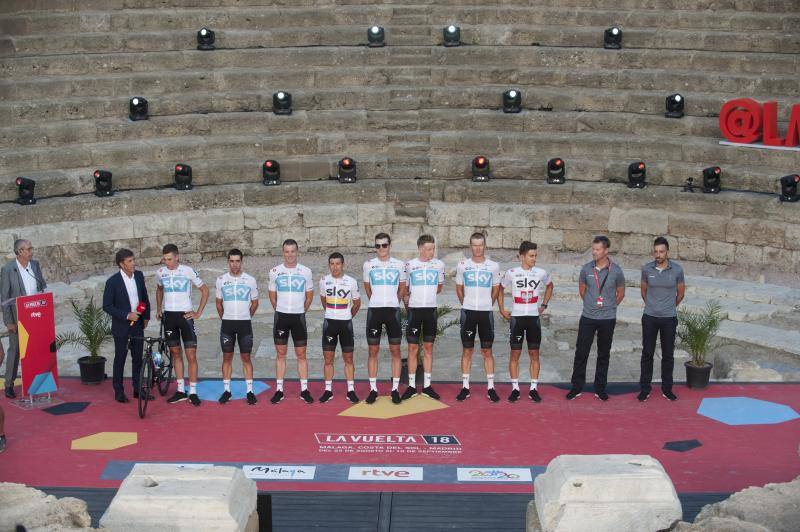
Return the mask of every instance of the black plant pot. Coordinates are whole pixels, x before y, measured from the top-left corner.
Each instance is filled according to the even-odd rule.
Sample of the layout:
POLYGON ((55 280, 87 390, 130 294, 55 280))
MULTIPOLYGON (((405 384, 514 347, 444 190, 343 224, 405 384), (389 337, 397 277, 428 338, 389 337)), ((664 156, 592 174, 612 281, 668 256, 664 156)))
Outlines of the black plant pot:
POLYGON ((707 387, 710 379, 710 375, 713 365, 709 363, 705 363, 702 367, 695 366, 686 361, 684 365, 686 369, 686 380, 688 388, 703 389, 707 387))
POLYGON ((96 385, 103 382, 105 374, 105 366, 106 358, 101 356, 93 358, 85 356, 78 359, 80 371, 81 380, 83 384, 92 384, 96 385))

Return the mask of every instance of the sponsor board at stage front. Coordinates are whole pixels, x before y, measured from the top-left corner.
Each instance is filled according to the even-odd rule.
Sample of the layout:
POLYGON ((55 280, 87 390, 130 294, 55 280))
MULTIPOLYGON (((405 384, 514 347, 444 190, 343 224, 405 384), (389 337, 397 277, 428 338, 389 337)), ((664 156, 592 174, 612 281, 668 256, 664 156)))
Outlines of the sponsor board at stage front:
POLYGON ((524 468, 482 468, 478 467, 472 468, 465 468, 459 467, 457 470, 457 481, 488 482, 532 482, 532 478, 530 469, 524 468))
POLYGON ((423 481, 423 467, 387 466, 351 466, 349 469, 348 480, 353 481, 423 481))
POLYGON ((459 441, 455 435, 430 435, 408 434, 356 434, 334 433, 315 433, 316 440, 320 444, 359 445, 389 444, 394 445, 460 445, 459 441))
POLYGON ((247 478, 255 480, 313 480, 316 472, 316 466, 304 465, 279 465, 255 464, 242 465, 242 470, 247 478))

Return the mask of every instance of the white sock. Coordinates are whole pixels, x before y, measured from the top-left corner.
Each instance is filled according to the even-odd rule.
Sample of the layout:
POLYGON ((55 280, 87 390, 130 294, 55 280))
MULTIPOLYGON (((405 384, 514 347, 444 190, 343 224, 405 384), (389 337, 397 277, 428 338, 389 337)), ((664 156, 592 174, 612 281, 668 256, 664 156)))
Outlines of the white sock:
POLYGON ((283 379, 277 379, 276 382, 276 386, 277 390, 275 391, 283 391, 283 379))
POLYGON ((431 374, 429 373, 424 373, 424 387, 426 388, 431 386, 431 374))
POLYGON ((369 378, 369 383, 371 392, 372 391, 377 391, 377 378, 369 378))
POLYGON ((347 381, 347 384, 348 392, 350 392, 354 391, 354 381, 347 381))
POLYGON ((231 381, 229 380, 223 380, 224 387, 224 391, 230 392, 230 385, 231 381))
POLYGON ((469 383, 470 375, 468 374, 462 374, 462 384, 463 388, 465 388, 469 389, 469 383))
POLYGON ((246 384, 248 394, 249 392, 253 392, 253 380, 246 380, 245 382, 246 384))
POLYGON ((512 387, 513 390, 519 390, 519 380, 517 379, 511 379, 512 387))
POLYGON ((307 379, 300 379, 300 383, 301 391, 303 391, 307 389, 307 379))
POLYGON ((409 387, 412 388, 416 388, 416 378, 415 374, 409 374, 409 387))
POLYGON ((183 379, 178 379, 177 382, 177 391, 183 393, 185 393, 185 383, 183 379))
POLYGON ((398 378, 393 378, 392 381, 392 391, 397 391, 399 387, 399 383, 400 379, 398 378))
POLYGON ((196 384, 198 384, 194 382, 190 382, 190 392, 189 390, 190 395, 192 394, 196 394, 196 384))
POLYGON ((494 388, 494 374, 487 374, 487 388, 490 389, 494 388))
POLYGON ((538 381, 539 383, 538 379, 532 379, 530 389, 533 390, 537 389, 538 381))
MULTIPOLYGON (((325 390, 328 391, 332 391, 332 381, 325 380, 325 390)), ((305 389, 304 387, 303 389, 305 389)), ((301 382, 302 384, 302 381, 301 382)))

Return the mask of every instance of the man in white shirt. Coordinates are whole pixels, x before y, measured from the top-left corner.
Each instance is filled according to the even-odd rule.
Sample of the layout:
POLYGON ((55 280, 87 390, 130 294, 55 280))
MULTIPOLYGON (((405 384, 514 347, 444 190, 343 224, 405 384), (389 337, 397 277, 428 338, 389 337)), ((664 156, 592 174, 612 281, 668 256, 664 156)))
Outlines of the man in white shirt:
POLYGON ((224 390, 219 399, 220 404, 226 404, 232 397, 231 390, 232 363, 235 347, 238 342, 245 380, 247 404, 255 405, 257 400, 253 390, 253 367, 250 355, 253 347, 253 335, 251 319, 258 307, 258 292, 256 280, 250 275, 242 271, 243 253, 238 249, 233 248, 227 254, 229 271, 218 278, 216 282, 216 309, 221 320, 220 343, 223 355, 222 371, 224 390))

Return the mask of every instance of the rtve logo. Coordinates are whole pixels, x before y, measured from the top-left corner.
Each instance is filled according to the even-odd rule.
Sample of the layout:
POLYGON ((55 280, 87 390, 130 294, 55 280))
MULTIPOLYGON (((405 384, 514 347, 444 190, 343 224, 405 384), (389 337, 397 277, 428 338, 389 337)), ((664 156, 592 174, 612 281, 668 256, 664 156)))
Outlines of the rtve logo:
POLYGON ((411 280, 411 284, 416 285, 437 285, 439 275, 437 271, 433 270, 416 270, 411 272, 410 276, 411 280))
POLYGON ((165 292, 184 292, 188 291, 189 286, 189 282, 188 278, 181 276, 170 276, 162 279, 163 288, 165 292))
POLYGON ((232 284, 228 285, 224 285, 221 289, 224 301, 249 301, 251 289, 248 286, 239 284, 232 284))
POLYGON ((375 285, 397 285, 399 280, 400 272, 396 269, 374 269, 370 271, 370 284, 375 285))
POLYGON ((305 278, 301 276, 289 275, 281 275, 276 278, 276 284, 278 291, 285 292, 303 292, 305 289, 305 278))
POLYGON ((491 287, 492 280, 492 276, 491 272, 481 271, 466 271, 464 274, 464 285, 471 287, 491 287))
POLYGON ((541 282, 536 280, 532 278, 525 277, 516 279, 515 284, 516 288, 537 288, 541 282))
POLYGON ((423 467, 417 467, 392 466, 382 467, 363 467, 351 466, 349 471, 348 480, 365 481, 423 481, 423 467))

